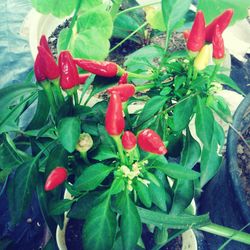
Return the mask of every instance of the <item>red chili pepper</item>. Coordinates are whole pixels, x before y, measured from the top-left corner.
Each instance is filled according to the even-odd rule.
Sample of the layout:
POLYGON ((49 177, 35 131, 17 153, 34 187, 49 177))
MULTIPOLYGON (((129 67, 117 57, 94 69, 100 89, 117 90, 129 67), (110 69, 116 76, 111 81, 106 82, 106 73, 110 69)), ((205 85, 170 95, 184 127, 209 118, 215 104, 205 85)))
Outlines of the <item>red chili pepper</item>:
POLYGON ((111 95, 106 113, 105 122, 105 126, 107 131, 109 135, 114 136, 120 135, 124 129, 125 125, 125 121, 123 116, 123 112, 121 99, 119 95, 115 92, 111 94, 111 95))
POLYGON ((135 92, 135 86, 132 84, 121 84, 123 85, 118 85, 110 88, 106 91, 110 94, 111 94, 115 92, 119 94, 121 98, 122 103, 123 102, 126 102, 129 98, 133 96, 135 92))
POLYGON ((224 58, 224 40, 223 40, 219 25, 216 25, 216 26, 212 42, 213 46, 213 58, 216 59, 220 59, 224 58))
POLYGON ((53 55, 49 47, 46 36, 44 35, 42 35, 40 39, 40 42, 39 43, 41 47, 45 48, 48 53, 53 57, 53 55))
POLYGON ((220 29, 221 34, 226 29, 230 22, 234 12, 233 9, 227 9, 227 10, 222 13, 222 14, 217 17, 207 26, 205 30, 206 34, 205 39, 207 42, 212 42, 213 37, 216 27, 216 25, 219 25, 220 29))
POLYGON ((133 149, 136 145, 136 141, 137 141, 136 137, 133 133, 129 131, 125 131, 122 137, 122 143, 123 147, 125 150, 129 150, 133 149))
POLYGON ((88 79, 91 74, 89 73, 85 73, 87 74, 79 74, 79 84, 85 84, 86 80, 88 79))
POLYGON ((126 72, 124 73, 123 74, 120 78, 118 82, 118 85, 123 84, 129 83, 128 82, 128 73, 126 72))
POLYGON ((79 81, 79 78, 77 68, 69 51, 62 51, 59 56, 59 61, 58 59, 59 64, 60 76, 60 84, 61 88, 65 90, 67 89, 71 89, 77 85, 78 85, 79 81))
POLYGON ((38 46, 38 56, 40 56, 40 67, 41 65, 40 72, 41 72, 45 75, 47 79, 52 80, 53 80, 59 77, 59 69, 54 59, 50 54, 44 47, 38 46))
POLYGON ((42 72, 43 64, 41 61, 41 55, 40 57, 39 52, 35 60, 34 67, 34 72, 36 79, 38 82, 42 82, 42 81, 46 80, 46 77, 44 73, 42 72))
POLYGON ((139 133, 137 138, 139 146, 145 151, 148 152, 156 154, 163 155, 167 153, 167 150, 159 135, 154 131, 150 129, 144 129, 139 133))
POLYGON ((104 61, 103 62, 93 61, 95 60, 79 59, 74 59, 75 63, 81 68, 89 72, 100 76, 107 77, 113 77, 117 75, 118 71, 118 66, 116 63, 104 61))
POLYGON ((205 23, 204 16, 202 11, 198 11, 195 18, 193 25, 188 38, 187 45, 188 50, 192 52, 199 52, 202 47, 203 47, 205 40, 205 23))
POLYGON ((183 30, 183 35, 186 42, 188 39, 190 34, 190 30, 185 30, 184 32, 183 30))
POLYGON ((54 189, 61 184, 67 179, 67 170, 63 167, 57 167, 53 170, 52 170, 47 179, 44 187, 45 189, 45 191, 50 191, 54 189))

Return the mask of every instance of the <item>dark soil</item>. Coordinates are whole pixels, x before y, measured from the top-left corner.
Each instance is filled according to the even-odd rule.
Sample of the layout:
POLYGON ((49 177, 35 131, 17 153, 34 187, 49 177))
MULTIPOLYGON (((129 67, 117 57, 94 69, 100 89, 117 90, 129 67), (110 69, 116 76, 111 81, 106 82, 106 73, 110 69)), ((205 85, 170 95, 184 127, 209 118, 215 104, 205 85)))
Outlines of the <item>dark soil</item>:
POLYGON ((239 139, 237 149, 238 162, 241 172, 240 176, 242 181, 243 187, 246 193, 247 201, 248 206, 250 206, 250 147, 250 107, 249 107, 244 118, 242 122, 243 124, 243 130, 242 135, 245 141, 245 142, 241 139, 239 139))

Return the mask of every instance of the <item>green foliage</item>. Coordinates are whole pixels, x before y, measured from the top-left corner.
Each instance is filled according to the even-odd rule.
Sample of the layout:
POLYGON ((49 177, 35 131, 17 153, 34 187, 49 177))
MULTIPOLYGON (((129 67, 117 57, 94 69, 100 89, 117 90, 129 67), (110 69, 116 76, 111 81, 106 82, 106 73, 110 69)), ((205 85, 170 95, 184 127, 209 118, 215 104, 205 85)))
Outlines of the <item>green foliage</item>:
POLYGON ((225 10, 231 8, 234 10, 234 14, 231 23, 232 25, 235 21, 240 20, 246 18, 248 14, 249 2, 248 0, 242 0, 238 1, 230 0, 224 0, 220 1, 212 0, 199 0, 198 3, 198 9, 202 10, 204 13, 206 21, 206 23, 210 23, 214 18, 220 14, 225 10))

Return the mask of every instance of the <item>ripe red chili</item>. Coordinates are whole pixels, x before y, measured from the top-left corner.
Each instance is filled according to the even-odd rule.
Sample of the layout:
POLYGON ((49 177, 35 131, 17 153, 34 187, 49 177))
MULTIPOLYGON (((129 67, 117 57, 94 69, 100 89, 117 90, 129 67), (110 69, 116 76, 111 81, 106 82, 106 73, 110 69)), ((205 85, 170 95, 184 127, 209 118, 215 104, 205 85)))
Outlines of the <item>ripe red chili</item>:
POLYGON ((205 40, 208 42, 212 42, 213 37, 216 27, 216 25, 219 25, 220 29, 221 34, 226 29, 230 22, 234 12, 233 9, 227 9, 227 10, 222 13, 222 14, 218 16, 206 27, 205 32, 206 33, 205 40))
POLYGON ((67 179, 67 170, 63 167, 57 167, 53 170, 52 170, 47 179, 44 187, 45 189, 45 191, 50 191, 54 189, 61 184, 67 179))
POLYGON ((95 74, 99 76, 108 77, 113 77, 117 75, 118 70, 118 66, 116 63, 104 61, 103 62, 93 61, 95 60, 79 59, 74 59, 75 63, 81 68, 91 73, 95 74))
POLYGON ((128 82, 128 73, 126 72, 124 73, 123 74, 120 78, 118 82, 118 85, 123 84, 129 83, 128 82))
POLYGON ((74 87, 79 83, 79 78, 77 68, 69 51, 62 51, 59 56, 59 61, 58 59, 59 64, 60 76, 60 85, 64 90, 73 88, 74 87))
POLYGON ((87 74, 79 74, 79 84, 85 84, 86 80, 88 79, 91 74, 89 73, 85 73, 87 74))
POLYGON ((46 80, 46 76, 45 75, 42 71, 43 65, 41 61, 41 55, 40 57, 39 52, 35 60, 34 67, 34 72, 36 79, 38 82, 42 82, 42 81, 46 80))
POLYGON ((216 59, 220 59, 224 58, 224 43, 220 29, 219 25, 216 25, 216 26, 212 42, 213 46, 213 58, 216 59))
POLYGON ((125 131, 122 137, 122 143, 123 147, 125 150, 129 150, 133 149, 136 145, 136 141, 137 141, 136 137, 133 133, 129 131, 125 131))
POLYGON ((126 102, 129 98, 133 96, 135 92, 135 86, 132 84, 122 84, 120 85, 119 85, 112 87, 107 90, 107 92, 111 94, 115 92, 119 94, 121 98, 122 103, 123 102, 126 102))
POLYGON ((195 18, 193 25, 188 38, 187 45, 188 50, 194 52, 198 52, 203 47, 205 40, 205 23, 204 16, 202 11, 198 11, 195 18))
POLYGON ((121 99, 119 95, 115 92, 111 94, 111 95, 106 113, 105 122, 105 126, 107 131, 109 135, 114 136, 120 135, 124 129, 125 125, 125 121, 123 116, 123 112, 121 99))
POLYGON ((40 60, 40 72, 41 72, 45 75, 47 79, 52 80, 53 80, 59 77, 59 69, 54 59, 50 54, 44 47, 38 46, 38 57, 40 57, 39 62, 40 60))
POLYGON ((150 129, 144 129, 139 133, 137 138, 138 144, 144 151, 156 154, 163 155, 167 153, 167 150, 163 142, 158 134, 154 131, 150 129))
POLYGON ((40 39, 40 42, 39 43, 41 47, 45 48, 48 53, 53 57, 53 55, 49 47, 46 36, 44 35, 42 35, 40 39))

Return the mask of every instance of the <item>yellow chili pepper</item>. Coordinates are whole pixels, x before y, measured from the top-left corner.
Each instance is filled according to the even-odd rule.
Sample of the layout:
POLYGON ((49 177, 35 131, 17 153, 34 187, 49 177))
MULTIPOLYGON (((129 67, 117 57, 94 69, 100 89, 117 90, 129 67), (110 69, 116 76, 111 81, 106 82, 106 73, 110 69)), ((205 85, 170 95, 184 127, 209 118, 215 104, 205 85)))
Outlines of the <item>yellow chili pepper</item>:
POLYGON ((201 71, 201 70, 205 69, 209 62, 210 56, 210 45, 204 45, 197 56, 194 61, 194 66, 197 71, 201 71))

